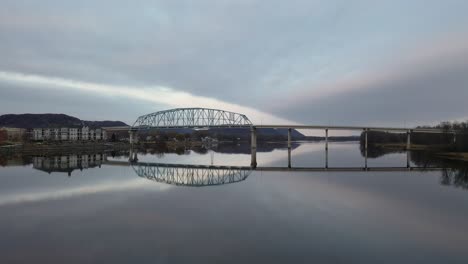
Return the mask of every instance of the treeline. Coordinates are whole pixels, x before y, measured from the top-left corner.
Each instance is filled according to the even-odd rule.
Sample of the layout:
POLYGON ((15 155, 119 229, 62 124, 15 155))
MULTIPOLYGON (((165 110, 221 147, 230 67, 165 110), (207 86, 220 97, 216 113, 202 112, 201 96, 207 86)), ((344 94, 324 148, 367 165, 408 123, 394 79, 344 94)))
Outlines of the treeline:
POLYGON ((0 145, 4 142, 8 140, 8 135, 6 131, 4 130, 0 130, 0 145))
MULTIPOLYGON (((175 139, 178 141, 198 141, 206 137, 215 138, 220 141, 232 142, 247 141, 251 140, 250 128, 231 128, 229 129, 218 129, 196 130, 187 129, 173 130, 166 130, 144 131, 139 132, 140 140, 147 141, 170 141, 175 139)), ((257 141, 272 141, 274 142, 287 141, 287 129, 257 129, 257 141)), ((292 132, 292 140, 298 140, 305 139, 306 137, 294 129, 292 132)))
MULTIPOLYGON (((449 131, 453 130, 459 132, 455 134, 451 133, 411 133, 411 144, 422 145, 436 145, 448 151, 464 152, 468 151, 468 122, 443 122, 435 126, 421 126, 417 128, 437 128, 449 131)), ((369 131, 367 136, 368 138, 368 145, 372 147, 381 144, 405 144, 407 140, 407 133, 394 133, 374 131, 369 131)), ((361 132, 361 145, 363 145, 365 141, 365 134, 361 132)))
POLYGON ((441 159, 434 156, 429 153, 425 152, 412 152, 410 156, 411 160, 416 166, 421 167, 425 167, 429 168, 431 167, 442 168, 440 182, 442 185, 453 186, 459 188, 468 189, 468 168, 466 162, 453 160, 441 159))

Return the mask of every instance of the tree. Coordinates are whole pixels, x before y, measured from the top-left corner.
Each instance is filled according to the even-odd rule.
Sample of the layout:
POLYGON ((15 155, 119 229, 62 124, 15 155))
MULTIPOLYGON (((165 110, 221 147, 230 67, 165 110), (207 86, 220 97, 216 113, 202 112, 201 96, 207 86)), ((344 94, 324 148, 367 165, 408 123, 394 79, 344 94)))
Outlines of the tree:
POLYGON ((0 143, 1 143, 8 140, 8 136, 7 131, 3 130, 0 130, 0 143))
POLYGON ((185 139, 185 135, 183 134, 176 134, 175 137, 177 141, 184 141, 185 139))

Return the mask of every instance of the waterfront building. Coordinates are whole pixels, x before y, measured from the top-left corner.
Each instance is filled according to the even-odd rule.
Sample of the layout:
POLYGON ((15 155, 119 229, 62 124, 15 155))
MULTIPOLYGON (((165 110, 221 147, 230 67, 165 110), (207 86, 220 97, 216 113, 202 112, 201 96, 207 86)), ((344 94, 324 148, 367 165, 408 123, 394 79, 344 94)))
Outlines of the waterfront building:
POLYGON ((70 128, 69 131, 69 140, 72 141, 77 141, 78 139, 78 128, 70 128))
POLYGON ((105 130, 101 128, 91 129, 85 126, 86 127, 78 128, 34 128, 31 132, 33 140, 38 141, 48 140, 57 141, 99 141, 107 139, 107 135, 105 130))
POLYGON ((36 140, 41 140, 45 139, 43 137, 43 129, 33 129, 33 139, 36 140))
POLYGON ((68 141, 69 139, 69 128, 61 128, 60 131, 60 135, 61 135, 60 139, 63 141, 68 141))
POLYGON ((58 128, 49 129, 51 130, 51 140, 55 140, 56 141, 60 140, 60 130, 58 128))
POLYGON ((96 129, 95 132, 95 140, 101 140, 102 138, 102 130, 100 129, 96 129))
POLYGON ((81 140, 85 141, 89 140, 89 127, 85 126, 86 127, 81 128, 81 140))

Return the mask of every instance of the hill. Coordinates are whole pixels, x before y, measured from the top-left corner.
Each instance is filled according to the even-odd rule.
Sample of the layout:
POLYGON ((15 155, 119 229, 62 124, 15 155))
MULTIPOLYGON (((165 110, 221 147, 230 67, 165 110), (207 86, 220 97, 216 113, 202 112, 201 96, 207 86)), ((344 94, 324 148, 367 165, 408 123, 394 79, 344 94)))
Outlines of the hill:
POLYGON ((63 114, 6 114, 0 116, 0 127, 11 127, 31 129, 32 128, 47 128, 70 127, 81 127, 83 126, 97 127, 128 126, 124 122, 118 121, 89 121, 81 120, 75 117, 63 114))

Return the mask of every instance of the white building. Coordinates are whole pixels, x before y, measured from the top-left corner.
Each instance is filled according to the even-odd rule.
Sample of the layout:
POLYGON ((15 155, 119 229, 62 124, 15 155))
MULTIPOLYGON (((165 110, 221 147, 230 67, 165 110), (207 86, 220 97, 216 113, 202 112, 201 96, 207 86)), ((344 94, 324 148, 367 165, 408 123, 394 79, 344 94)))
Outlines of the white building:
POLYGON ((86 126, 82 128, 81 131, 81 140, 85 141, 89 140, 89 127, 86 127, 86 126))
POLYGON ((44 140, 63 141, 98 141, 107 139, 106 131, 100 128, 96 129, 91 129, 88 127, 84 127, 80 128, 34 128, 32 131, 33 140, 40 141, 44 140))
POLYGON ((33 129, 33 139, 36 140, 43 140, 43 129, 33 129))
POLYGON ((70 128, 69 131, 69 140, 72 141, 77 141, 78 139, 78 128, 70 128))
POLYGON ((56 141, 60 140, 60 129, 56 128, 52 129, 50 129, 51 131, 51 140, 56 140, 56 141))
POLYGON ((96 129, 95 132, 95 140, 101 140, 102 138, 102 130, 100 129, 96 129))
POLYGON ((60 140, 64 141, 68 141, 69 139, 69 128, 61 128, 60 131, 60 140))

